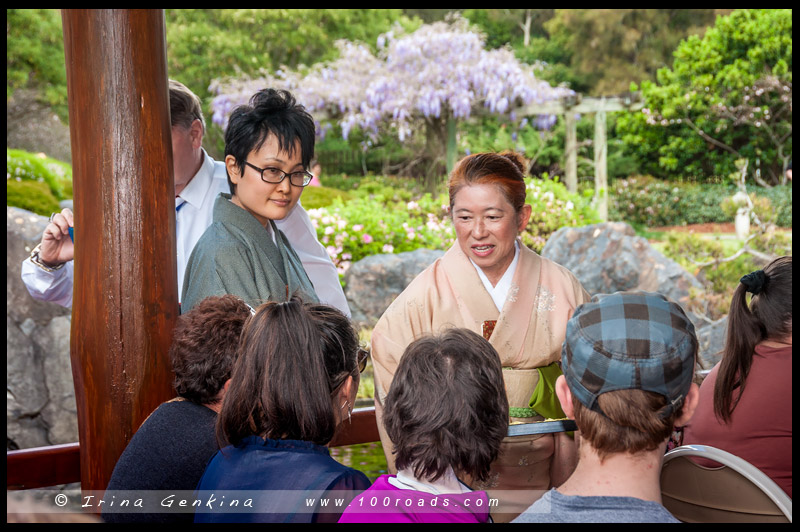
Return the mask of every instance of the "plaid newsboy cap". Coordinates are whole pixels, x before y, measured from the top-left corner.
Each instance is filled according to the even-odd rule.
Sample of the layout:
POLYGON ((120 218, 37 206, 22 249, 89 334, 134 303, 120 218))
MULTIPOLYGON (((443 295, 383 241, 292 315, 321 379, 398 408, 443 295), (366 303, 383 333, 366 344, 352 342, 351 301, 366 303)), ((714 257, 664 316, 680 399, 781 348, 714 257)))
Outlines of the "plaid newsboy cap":
POLYGON ((562 348, 562 369, 571 392, 586 407, 603 414, 597 403, 598 396, 605 392, 627 389, 639 389, 658 393, 666 397, 668 403, 659 414, 664 419, 681 406, 693 380, 698 343, 693 325, 680 306, 658 293, 640 292, 618 292, 613 294, 596 296, 589 302, 578 307, 567 325, 565 342, 562 348))

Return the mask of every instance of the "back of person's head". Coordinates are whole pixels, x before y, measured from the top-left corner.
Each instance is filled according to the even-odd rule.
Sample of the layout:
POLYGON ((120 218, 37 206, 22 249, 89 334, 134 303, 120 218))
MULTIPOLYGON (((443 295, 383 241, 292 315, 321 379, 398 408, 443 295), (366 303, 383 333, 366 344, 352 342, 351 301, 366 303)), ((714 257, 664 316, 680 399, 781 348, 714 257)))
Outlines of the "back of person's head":
POLYGON ((465 473, 478 480, 485 480, 508 429, 508 406, 499 356, 491 344, 478 334, 465 329, 451 329, 440 335, 422 337, 411 343, 404 352, 386 398, 383 421, 388 435, 394 444, 395 462, 398 469, 412 468, 417 478, 434 481, 442 476, 451 467, 458 473, 465 473))
POLYGON ((523 160, 520 155, 510 151, 505 151, 501 153, 478 153, 467 156, 460 160, 451 173, 448 184, 451 211, 454 205, 456 194, 465 186, 485 184, 497 185, 506 199, 514 208, 518 214, 525 203, 526 193, 526 186, 524 180, 525 169, 523 160))
POLYGON ((180 126, 185 129, 189 129, 194 120, 199 120, 205 133, 205 123, 200 100, 193 92, 180 82, 173 80, 169 80, 169 90, 171 121, 171 126, 180 126))
POLYGON ((693 381, 698 345, 694 327, 680 306, 659 294, 644 292, 619 292, 614 294, 594 296, 590 302, 578 307, 567 325, 566 337, 562 350, 562 370, 573 399, 574 417, 582 438, 591 445, 602 460, 611 454, 654 451, 668 439, 682 410, 693 381))
MULTIPOLYGON (((287 91, 268 88, 260 91, 253 95, 248 104, 239 106, 231 114, 225 133, 225 156, 232 155, 235 159, 241 173, 243 173, 247 159, 251 152, 259 150, 271 134, 277 138, 279 149, 292 156, 299 146, 303 167, 307 169, 314 154, 315 136, 316 132, 313 119, 303 106, 297 103, 293 95, 287 91)), ((236 186, 228 179, 232 194, 235 194, 236 186)))
POLYGON ((792 256, 783 256, 772 261, 762 270, 758 270, 742 277, 733 295, 729 314, 725 348, 718 372, 714 390, 714 408, 717 418, 727 423, 745 387, 747 377, 749 373, 756 345, 766 340, 780 340, 792 334, 792 256), (752 294, 749 306, 747 300, 747 293, 752 294))
POLYGON ((245 323, 250 316, 250 309, 242 299, 231 295, 206 297, 188 312, 179 316, 169 354, 175 377, 174 385, 178 395, 199 404, 215 404, 226 381, 230 378, 232 369, 236 360, 239 339, 245 323))
POLYGON ((286 302, 268 302, 260 306, 245 327, 239 346, 240 352, 217 424, 217 435, 221 444, 234 444, 251 435, 274 439, 302 440, 324 445, 332 439, 345 406, 339 403, 339 394, 348 377, 353 377, 354 387, 358 385, 359 373, 357 361, 358 337, 348 318, 337 309, 327 305, 303 303, 299 298, 295 297, 286 302))

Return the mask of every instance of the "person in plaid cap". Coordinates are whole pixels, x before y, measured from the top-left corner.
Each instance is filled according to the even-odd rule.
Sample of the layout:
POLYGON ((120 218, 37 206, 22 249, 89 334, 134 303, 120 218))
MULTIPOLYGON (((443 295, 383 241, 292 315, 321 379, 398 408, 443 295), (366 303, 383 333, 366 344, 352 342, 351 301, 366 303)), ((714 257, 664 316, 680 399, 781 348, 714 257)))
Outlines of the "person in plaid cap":
POLYGON ((556 382, 556 392, 566 415, 574 419, 578 427, 579 457, 575 471, 563 484, 549 491, 514 521, 520 522, 678 522, 661 504, 660 472, 667 441, 675 426, 685 425, 694 413, 699 397, 698 387, 693 381, 698 345, 694 327, 680 306, 660 294, 644 292, 619 292, 611 295, 599 295, 577 309, 567 325, 566 338, 562 350, 562 375, 556 382))

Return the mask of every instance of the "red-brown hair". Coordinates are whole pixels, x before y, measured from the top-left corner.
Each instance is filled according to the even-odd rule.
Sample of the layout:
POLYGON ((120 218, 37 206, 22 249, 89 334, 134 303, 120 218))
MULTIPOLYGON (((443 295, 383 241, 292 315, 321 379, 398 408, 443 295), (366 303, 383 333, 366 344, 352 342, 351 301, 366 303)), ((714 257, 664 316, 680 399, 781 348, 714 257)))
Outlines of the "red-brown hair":
POLYGON ((484 184, 490 184, 498 186, 505 198, 513 207, 516 213, 520 212, 525 203, 526 195, 526 188, 524 180, 524 163, 520 155, 510 151, 505 151, 501 153, 481 153, 470 155, 461 159, 452 172, 448 184, 451 212, 454 205, 457 192, 465 186, 484 184))

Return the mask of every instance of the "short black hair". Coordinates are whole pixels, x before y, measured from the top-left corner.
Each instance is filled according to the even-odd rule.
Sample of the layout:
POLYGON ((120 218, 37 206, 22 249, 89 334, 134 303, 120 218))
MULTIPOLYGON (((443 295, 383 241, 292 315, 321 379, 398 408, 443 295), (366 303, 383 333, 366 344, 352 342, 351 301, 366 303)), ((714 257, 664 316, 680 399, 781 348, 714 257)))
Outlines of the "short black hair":
MULTIPOLYGON (((252 96, 248 104, 239 106, 232 112, 225 133, 225 156, 232 155, 243 174, 247 158, 252 151, 260 149, 269 136, 273 135, 277 138, 280 149, 292 155, 298 140, 300 149, 302 164, 306 169, 314 155, 315 135, 315 125, 312 117, 303 106, 297 103, 293 95, 288 91, 269 88, 261 90, 252 96)), ((228 176, 231 193, 235 194, 236 187, 228 176)))
POLYGON ((395 461, 398 470, 412 467, 416 478, 436 481, 451 467, 458 474, 467 474, 480 481, 488 478, 491 464, 497 457, 503 438, 507 435, 509 410, 499 356, 491 344, 481 336, 467 329, 453 328, 440 335, 424 336, 411 343, 404 352, 386 398, 383 421, 388 435, 394 445, 395 461))

